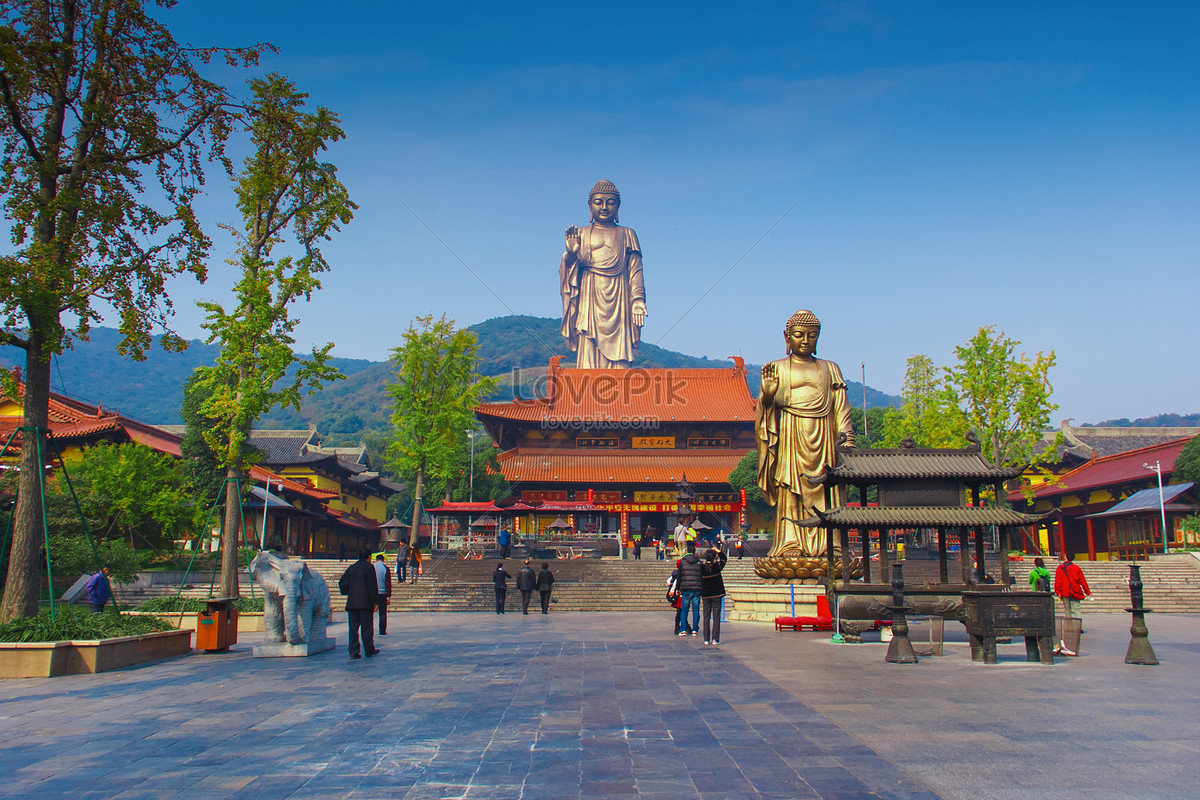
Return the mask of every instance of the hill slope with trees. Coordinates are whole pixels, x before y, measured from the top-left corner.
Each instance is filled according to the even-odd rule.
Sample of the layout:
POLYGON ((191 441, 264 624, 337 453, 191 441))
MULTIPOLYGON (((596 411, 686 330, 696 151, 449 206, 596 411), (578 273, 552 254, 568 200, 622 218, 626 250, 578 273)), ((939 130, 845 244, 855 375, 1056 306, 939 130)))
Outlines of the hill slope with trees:
MULTIPOLYGON (((136 362, 120 357, 115 349, 120 333, 110 328, 94 328, 89 341, 78 341, 53 364, 53 390, 153 424, 179 424, 184 384, 196 366, 213 364, 220 349, 194 339, 183 353, 167 352, 156 342, 146 353, 146 361, 136 362)), ((302 428, 314 423, 328 443, 354 442, 368 433, 382 433, 389 427, 390 409, 385 386, 394 369, 393 363, 331 357, 330 361, 348 377, 304 398, 301 411, 276 409, 260 418, 261 428, 302 428)), ((537 396, 551 356, 564 355, 564 364, 572 363, 561 335, 559 319, 506 315, 468 327, 479 339, 480 373, 501 379, 492 399, 537 396)), ((731 366, 730 360, 691 356, 643 342, 637 365, 649 368, 719 368, 731 366)), ((867 402, 870 407, 899 405, 899 397, 867 387, 867 402)), ((0 347, 0 364, 6 368, 23 364, 23 353, 14 348, 0 347)), ((758 392, 759 366, 747 364, 750 392, 758 392)), ((851 403, 861 406, 862 384, 848 380, 851 403)))

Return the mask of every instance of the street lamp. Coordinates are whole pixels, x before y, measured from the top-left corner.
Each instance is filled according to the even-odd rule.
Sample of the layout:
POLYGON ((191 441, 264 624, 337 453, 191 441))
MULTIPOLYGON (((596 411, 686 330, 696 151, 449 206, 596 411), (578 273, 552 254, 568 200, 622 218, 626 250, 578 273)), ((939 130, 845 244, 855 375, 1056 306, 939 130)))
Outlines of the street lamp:
POLYGON ((1164 554, 1168 553, 1167 530, 1163 489, 1161 463, 1160 461, 1156 461, 1153 466, 1147 463, 1143 464, 1143 468, 1156 472, 1158 482, 1158 486, 1161 521, 1161 529, 1163 540, 1163 550, 1164 554))

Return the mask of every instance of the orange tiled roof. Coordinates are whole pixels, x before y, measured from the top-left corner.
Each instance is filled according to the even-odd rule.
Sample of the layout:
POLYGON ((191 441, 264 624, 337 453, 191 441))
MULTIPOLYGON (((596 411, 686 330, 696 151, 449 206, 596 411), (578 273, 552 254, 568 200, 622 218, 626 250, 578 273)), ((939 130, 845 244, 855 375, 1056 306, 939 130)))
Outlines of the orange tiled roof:
POLYGON ((556 357, 550 362, 545 399, 480 404, 476 409, 478 416, 535 422, 556 419, 614 420, 653 419, 664 421, 699 422, 753 422, 755 403, 746 382, 746 370, 742 358, 735 358, 733 367, 710 369, 663 368, 622 370, 561 368, 556 357))
POLYGON ((748 450, 727 450, 703 453, 675 450, 647 451, 611 451, 600 453, 579 452, 568 450, 534 450, 518 448, 500 455, 497 459, 504 477, 511 482, 546 482, 600 484, 607 483, 678 483, 686 473, 691 483, 727 483, 729 474, 748 450))

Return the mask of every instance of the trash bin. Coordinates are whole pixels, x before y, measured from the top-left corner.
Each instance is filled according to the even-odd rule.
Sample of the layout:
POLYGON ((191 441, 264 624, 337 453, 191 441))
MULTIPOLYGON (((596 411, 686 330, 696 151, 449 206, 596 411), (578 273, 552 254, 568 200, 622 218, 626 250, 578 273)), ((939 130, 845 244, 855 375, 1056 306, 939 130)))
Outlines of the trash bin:
POLYGON ((197 616, 196 649, 212 652, 226 652, 230 646, 237 643, 237 619, 238 613, 233 607, 234 598, 210 598, 205 600, 207 608, 197 616))

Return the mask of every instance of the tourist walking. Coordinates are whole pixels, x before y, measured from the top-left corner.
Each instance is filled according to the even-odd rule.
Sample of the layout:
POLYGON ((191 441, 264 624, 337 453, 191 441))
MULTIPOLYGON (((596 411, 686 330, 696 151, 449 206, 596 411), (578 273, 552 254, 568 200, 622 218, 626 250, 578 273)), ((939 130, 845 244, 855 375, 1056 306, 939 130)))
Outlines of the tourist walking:
POLYGON ((548 614, 551 597, 551 593, 555 578, 550 570, 548 562, 543 562, 541 570, 538 574, 536 582, 540 597, 541 613, 548 614))
POLYGON ((679 635, 681 630, 681 615, 682 603, 680 593, 678 589, 679 567, 681 562, 677 561, 675 569, 671 573, 667 582, 667 599, 674 609, 674 620, 673 635, 679 635))
POLYGON ((1091 597, 1091 592, 1082 570, 1074 561, 1075 553, 1066 553, 1066 560, 1059 565, 1056 571, 1054 582, 1054 592, 1059 597, 1062 607, 1064 617, 1075 619, 1081 619, 1081 601, 1086 597, 1091 597))
POLYGON ((634 560, 641 560, 641 552, 643 544, 643 538, 640 536, 634 540, 633 549, 634 560))
POLYGON ((1028 581, 1031 587, 1034 591, 1047 592, 1051 591, 1051 577, 1050 573, 1045 566, 1044 561, 1040 556, 1034 559, 1034 568, 1029 572, 1028 581))
POLYGON ((512 578, 504 569, 502 561, 500 561, 492 575, 495 594, 495 610, 496 614, 504 614, 507 589, 507 581, 512 578))
POLYGON ((511 534, 507 529, 502 527, 497 536, 497 543, 499 547, 501 559, 510 557, 511 543, 511 534))
POLYGON ((1074 561, 1075 553, 1066 553, 1066 560, 1059 565, 1055 573, 1054 591, 1062 606, 1061 633, 1054 653, 1069 656, 1077 656, 1079 649, 1079 640, 1082 629, 1081 601, 1086 597, 1091 597, 1091 592, 1082 570, 1074 561))
POLYGON ((379 651, 374 645, 373 636, 372 611, 377 603, 377 575, 370 561, 370 552, 366 547, 359 550, 359 559, 346 569, 339 580, 339 590, 342 595, 347 597, 345 608, 349 625, 348 651, 351 659, 360 659, 360 633, 362 648, 368 657, 376 655, 379 651))
POLYGON ((518 571, 516 578, 515 585, 521 595, 522 613, 527 615, 529 612, 529 607, 532 594, 537 582, 536 574, 530 565, 530 560, 526 559, 522 567, 518 571))
POLYGON ((411 546, 409 554, 409 570, 412 584, 417 583, 418 578, 421 573, 422 553, 419 545, 415 544, 411 546))
POLYGON ((698 635, 700 610, 700 593, 702 586, 701 562, 694 552, 694 546, 689 545, 687 554, 680 560, 678 586, 683 604, 681 614, 681 629, 678 635, 688 635, 693 636, 698 635))
POLYGON ((655 542, 656 558, 660 561, 665 561, 666 555, 666 545, 664 541, 660 539, 656 539, 655 542))
POLYGON ((378 592, 378 617, 379 635, 387 636, 387 608, 389 599, 392 592, 392 582, 391 569, 387 566, 384 553, 379 553, 376 557, 374 568, 376 573, 378 592))
POLYGON ((112 597, 107 568, 103 567, 89 578, 86 584, 86 593, 87 601, 90 611, 94 613, 101 613, 112 597))
POLYGON ((742 559, 745 547, 745 543, 744 536, 739 535, 734 544, 734 549, 736 556, 739 560, 742 559))
POLYGON ((396 578, 399 583, 407 583, 408 565, 411 546, 405 541, 401 541, 397 554, 397 563, 396 578))
POLYGON ((700 593, 702 605, 704 644, 720 645, 720 632, 722 604, 725 593, 722 572, 727 560, 726 554, 715 548, 709 550, 701 567, 701 577, 702 587, 700 593))
POLYGON ((674 541, 676 553, 677 558, 681 558, 685 553, 685 547, 688 529, 681 520, 674 530, 674 541))

